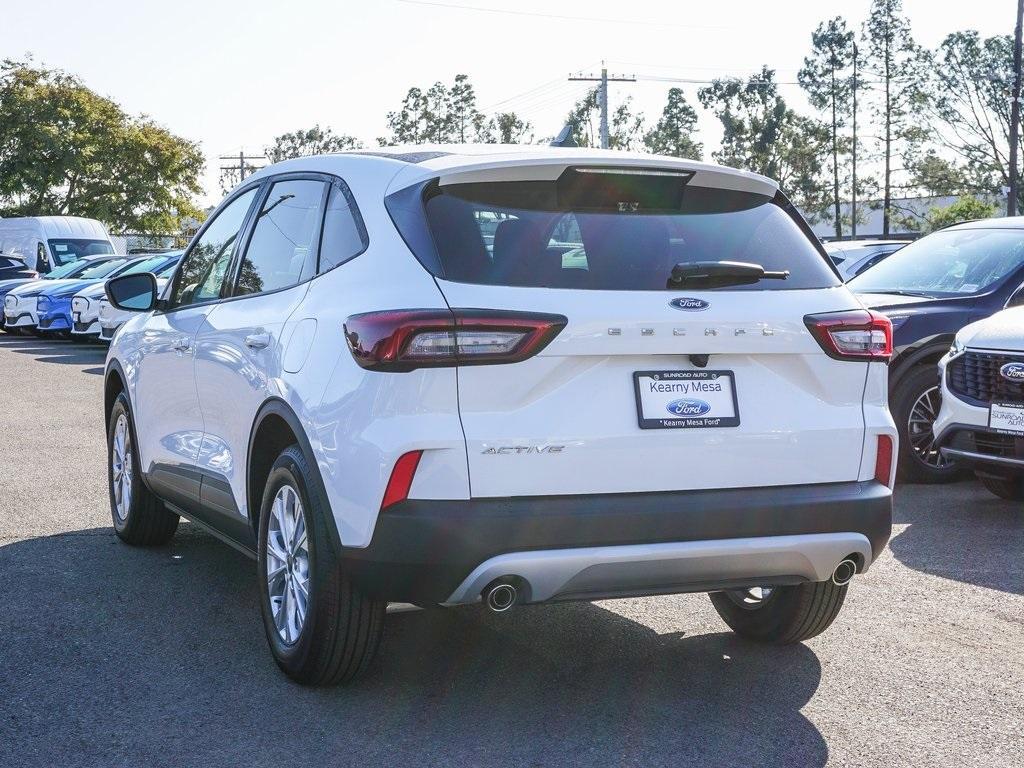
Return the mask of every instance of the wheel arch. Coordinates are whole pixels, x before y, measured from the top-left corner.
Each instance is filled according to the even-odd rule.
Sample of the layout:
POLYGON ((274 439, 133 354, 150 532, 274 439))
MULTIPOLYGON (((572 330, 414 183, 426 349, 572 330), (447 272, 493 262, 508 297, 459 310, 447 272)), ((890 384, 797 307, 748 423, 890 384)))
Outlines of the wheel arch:
POLYGON ((340 555, 342 544, 330 507, 326 490, 312 446, 298 417, 290 406, 281 398, 271 398, 262 405, 253 421, 248 445, 245 488, 247 508, 254 535, 258 538, 263 488, 271 468, 281 451, 293 444, 298 445, 312 470, 316 487, 312 490, 319 494, 321 502, 328 511, 327 527, 336 550, 340 555))
POLYGON ((908 373, 920 365, 932 364, 936 365, 949 349, 953 336, 949 334, 948 338, 944 336, 933 340, 920 348, 901 356, 896 365, 890 370, 889 379, 889 385, 890 395, 900 385, 908 373))
POLYGON ((104 416, 105 424, 109 429, 109 418, 115 402, 119 394, 124 393, 130 402, 131 398, 128 391, 127 380, 122 367, 117 360, 112 360, 107 367, 104 383, 104 416))

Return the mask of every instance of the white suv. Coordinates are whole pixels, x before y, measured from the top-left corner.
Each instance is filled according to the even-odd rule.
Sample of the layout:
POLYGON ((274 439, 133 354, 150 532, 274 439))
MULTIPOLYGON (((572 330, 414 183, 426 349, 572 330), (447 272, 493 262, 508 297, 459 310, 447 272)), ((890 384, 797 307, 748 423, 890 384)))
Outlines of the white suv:
POLYGON ((165 543, 182 515, 258 559, 262 610, 270 647, 279 666, 300 682, 345 681, 366 668, 379 642, 387 601, 449 605, 481 602, 498 612, 517 604, 706 591, 726 623, 746 637, 783 644, 815 636, 836 618, 852 575, 867 569, 889 540, 896 432, 886 406, 890 323, 864 309, 844 286, 808 228, 772 181, 745 172, 672 158, 576 149, 460 146, 394 149, 298 159, 265 168, 229 195, 190 244, 163 299, 149 274, 110 280, 106 293, 115 306, 137 311, 112 340, 106 373, 110 497, 115 530, 129 544, 165 543))
POLYGON ((958 332, 950 351, 938 364, 942 390, 941 407, 934 426, 935 441, 944 456, 972 469, 989 492, 1005 499, 1024 500, 1024 307, 1013 307, 966 326, 958 332))

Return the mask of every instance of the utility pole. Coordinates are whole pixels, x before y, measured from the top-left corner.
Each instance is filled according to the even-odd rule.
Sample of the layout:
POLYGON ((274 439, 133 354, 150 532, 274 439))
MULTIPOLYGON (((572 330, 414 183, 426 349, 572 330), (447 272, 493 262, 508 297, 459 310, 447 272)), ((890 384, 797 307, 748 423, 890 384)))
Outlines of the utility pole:
POLYGON ((851 210, 851 239, 856 240, 857 230, 857 103, 858 83, 857 79, 858 69, 858 51, 856 42, 853 42, 853 70, 852 93, 852 187, 851 210))
POLYGON ((238 177, 236 184, 242 183, 249 173, 258 169, 267 162, 267 158, 263 155, 246 155, 244 151, 240 150, 237 156, 233 155, 222 155, 217 158, 222 161, 231 161, 230 164, 224 164, 220 165, 222 184, 225 176, 225 172, 235 172, 237 169, 238 177))
POLYGON ((1022 22, 1024 22, 1024 0, 1018 0, 1015 32, 1014 55, 1014 76, 1012 92, 1010 130, 1009 187, 1007 205, 1007 216, 1017 216, 1018 176, 1018 156, 1020 109, 1022 53, 1022 22))
POLYGON ((600 111, 600 144, 603 149, 609 148, 608 87, 608 82, 636 82, 636 76, 616 75, 609 76, 607 69, 602 61, 602 68, 599 76, 588 74, 570 75, 568 81, 577 81, 598 82, 598 103, 600 111))

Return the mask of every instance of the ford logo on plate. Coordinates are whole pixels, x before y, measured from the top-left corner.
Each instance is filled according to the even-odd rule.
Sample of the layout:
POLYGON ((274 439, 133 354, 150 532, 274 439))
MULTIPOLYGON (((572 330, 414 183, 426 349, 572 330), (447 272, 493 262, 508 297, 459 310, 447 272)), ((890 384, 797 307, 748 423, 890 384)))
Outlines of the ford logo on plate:
POLYGON ((1024 363, 1015 362, 1011 363, 1007 363, 1000 368, 1000 373, 1003 378, 1013 381, 1024 381, 1024 363))
POLYGON ((686 311, 704 311, 710 307, 710 303, 701 299, 684 297, 672 299, 669 303, 675 309, 686 311))
POLYGON ((705 415, 711 410, 711 406, 703 400, 688 398, 671 401, 666 407, 667 411, 674 416, 696 417, 705 415))

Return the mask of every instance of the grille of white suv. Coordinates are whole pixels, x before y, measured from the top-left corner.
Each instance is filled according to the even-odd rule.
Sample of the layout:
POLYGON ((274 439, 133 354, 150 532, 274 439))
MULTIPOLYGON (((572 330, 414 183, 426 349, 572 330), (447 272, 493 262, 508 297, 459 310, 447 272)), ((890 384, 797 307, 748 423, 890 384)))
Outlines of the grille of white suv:
POLYGON ((971 404, 987 405, 993 402, 1017 402, 1024 403, 1024 382, 1014 382, 1003 377, 1000 373, 1001 367, 1010 362, 1024 362, 1023 357, 1000 354, 973 352, 969 351, 951 361, 947 368, 948 384, 950 391, 971 404))

